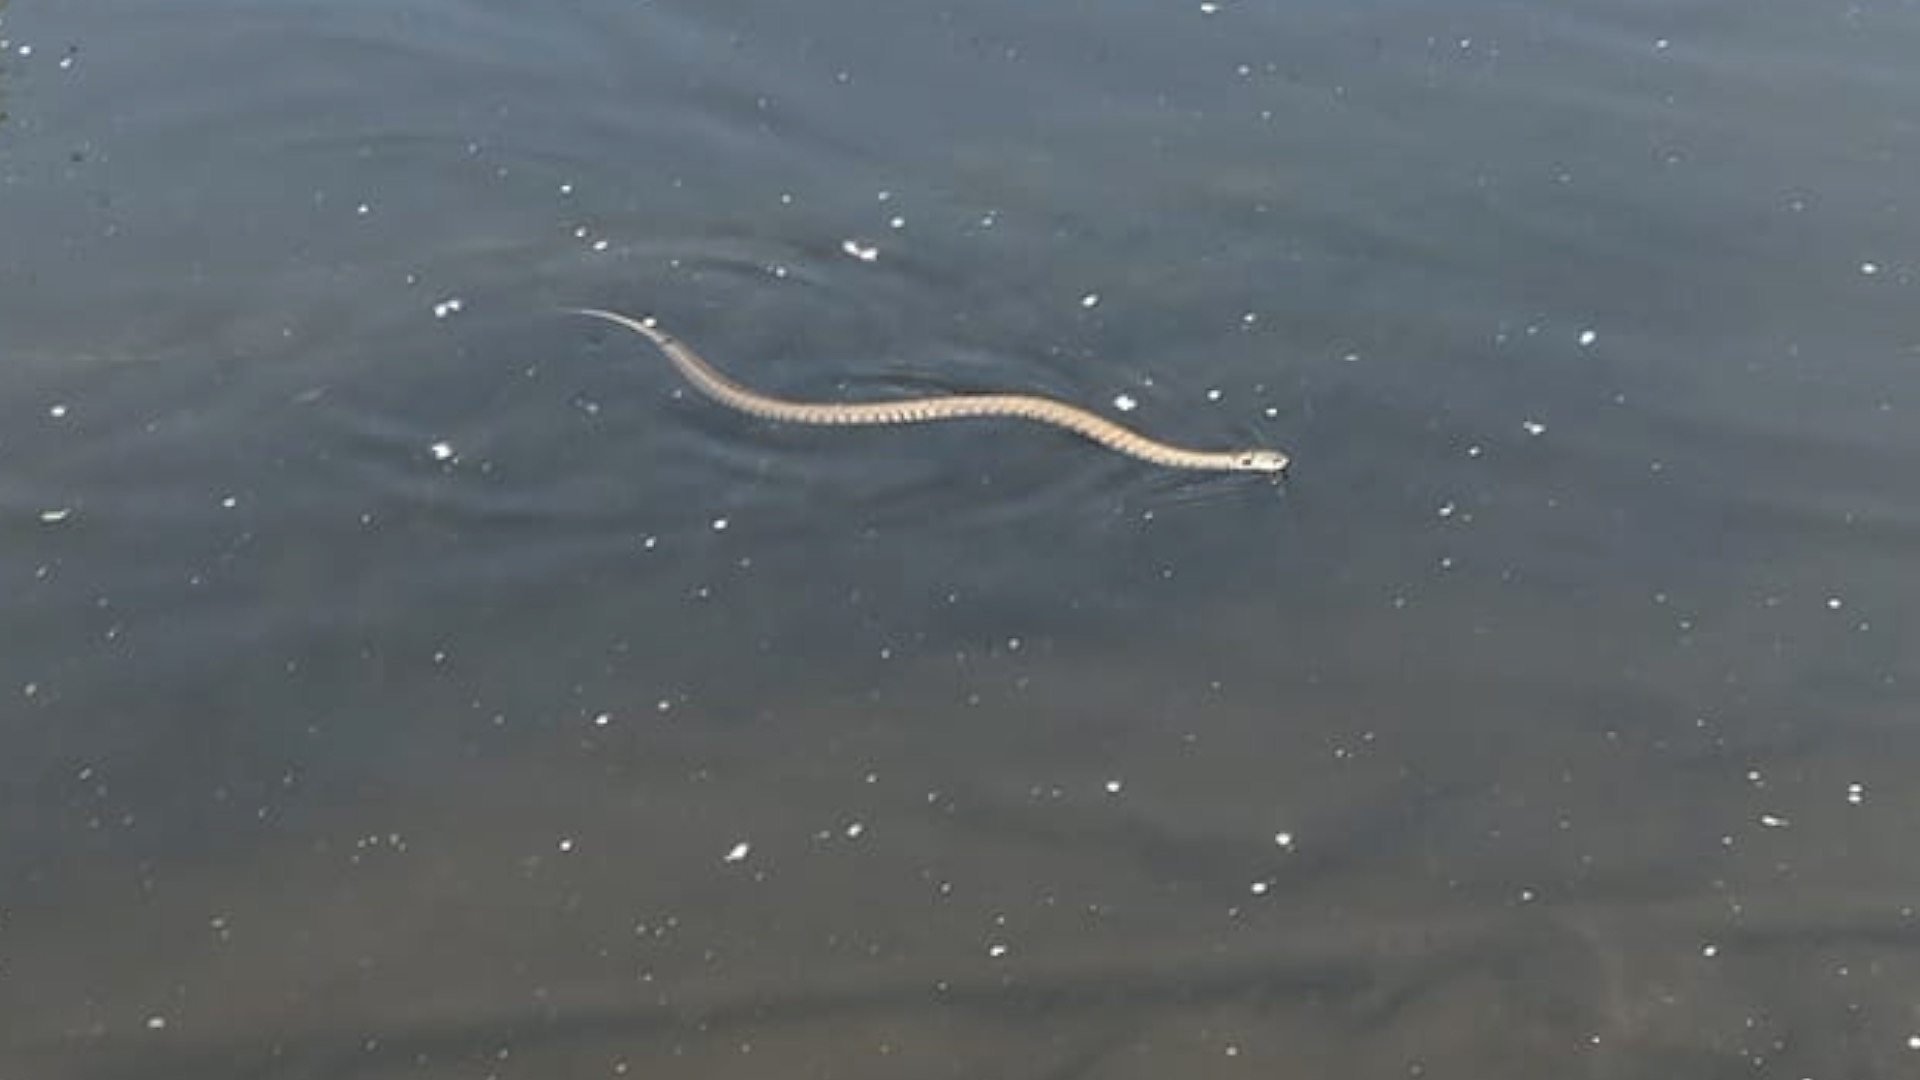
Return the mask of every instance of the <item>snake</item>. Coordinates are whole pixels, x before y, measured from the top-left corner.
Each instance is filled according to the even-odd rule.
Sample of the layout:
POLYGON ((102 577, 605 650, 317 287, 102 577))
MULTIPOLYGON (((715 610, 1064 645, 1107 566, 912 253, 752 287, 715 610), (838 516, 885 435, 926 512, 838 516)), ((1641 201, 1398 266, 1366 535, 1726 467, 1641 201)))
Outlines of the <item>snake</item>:
POLYGON ((972 393, 864 402, 838 403, 797 401, 764 394, 733 381, 678 338, 650 321, 599 308, 568 308, 569 313, 601 319, 643 335, 655 345, 694 388, 720 404, 756 418, 777 422, 831 426, 900 425, 969 418, 1012 418, 1040 423, 1069 431, 1120 454, 1152 464, 1177 469, 1281 474, 1290 466, 1290 456, 1276 449, 1260 448, 1211 451, 1186 448, 1158 441, 1082 408, 1044 396, 1009 393, 972 393))

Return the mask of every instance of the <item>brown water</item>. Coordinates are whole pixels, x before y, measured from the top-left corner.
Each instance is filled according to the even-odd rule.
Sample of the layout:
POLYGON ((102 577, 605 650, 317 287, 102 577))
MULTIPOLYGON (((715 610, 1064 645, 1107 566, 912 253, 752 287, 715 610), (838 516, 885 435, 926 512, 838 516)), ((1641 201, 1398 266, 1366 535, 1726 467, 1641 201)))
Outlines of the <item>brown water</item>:
POLYGON ((1920 697, 1920 423, 1920 8, 1751 5, 834 4, 126 4, 0 6, 0 1079, 180 1077, 1901 1077, 1920 1067, 1920 697), (1042 428, 991 422, 871 432, 772 428, 698 399, 644 343, 558 312, 580 304, 654 313, 750 385, 820 400, 994 388, 1052 394, 1192 445, 1279 444, 1297 459, 1290 479, 1170 476, 1042 428))

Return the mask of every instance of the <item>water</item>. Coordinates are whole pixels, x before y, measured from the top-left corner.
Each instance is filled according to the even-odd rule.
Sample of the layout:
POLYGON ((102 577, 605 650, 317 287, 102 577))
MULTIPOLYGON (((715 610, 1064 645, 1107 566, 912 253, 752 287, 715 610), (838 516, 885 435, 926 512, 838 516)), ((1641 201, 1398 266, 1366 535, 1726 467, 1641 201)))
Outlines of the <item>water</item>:
POLYGON ((230 4, 0 8, 0 1077, 321 1076, 1902 1076, 1920 1062, 1914 606, 1920 599, 1920 205, 1920 7, 1767 5, 779 4, 230 4), (872 432, 771 428, 692 396, 644 342, 559 311, 580 304, 652 313, 748 384, 820 400, 994 388, 1048 392, 1194 446, 1281 445, 1297 459, 1289 480, 1166 475, 1051 431, 995 422, 872 432))

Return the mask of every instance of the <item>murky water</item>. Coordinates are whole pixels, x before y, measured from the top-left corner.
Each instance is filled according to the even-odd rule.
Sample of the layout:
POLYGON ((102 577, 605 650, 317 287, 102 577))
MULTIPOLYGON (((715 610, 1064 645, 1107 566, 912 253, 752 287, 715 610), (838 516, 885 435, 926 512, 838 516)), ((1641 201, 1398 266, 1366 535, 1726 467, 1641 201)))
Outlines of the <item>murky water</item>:
POLYGON ((1694 5, 582 3, 127 4, 0 6, 0 1077, 1898 1077, 1920 1068, 1920 698, 1920 194, 1920 6, 1694 5), (584 303, 654 314, 745 383, 822 401, 996 388, 1052 394, 1193 446, 1281 445, 1298 463, 1285 483, 1158 472, 1050 430, 996 422, 860 432, 769 427, 698 399, 642 341, 560 311, 584 303))

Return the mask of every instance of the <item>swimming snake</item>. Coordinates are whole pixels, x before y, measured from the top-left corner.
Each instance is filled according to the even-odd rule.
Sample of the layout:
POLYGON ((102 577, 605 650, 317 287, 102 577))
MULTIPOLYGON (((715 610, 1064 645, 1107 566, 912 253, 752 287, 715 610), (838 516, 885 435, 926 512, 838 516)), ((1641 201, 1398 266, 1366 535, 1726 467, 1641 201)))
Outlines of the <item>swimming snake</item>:
POLYGON ((1155 440, 1079 407, 1048 398, 1023 394, 969 394, 854 403, 823 403, 795 401, 762 394, 731 380, 673 335, 645 321, 604 309, 576 308, 569 311, 614 323, 649 338, 697 390, 723 405, 756 417, 774 421, 831 426, 908 424, 965 418, 998 417, 1023 419, 1062 428, 1122 454, 1157 465, 1180 469, 1280 473, 1286 470, 1291 458, 1279 450, 1261 448, 1209 451, 1184 448, 1155 440))

